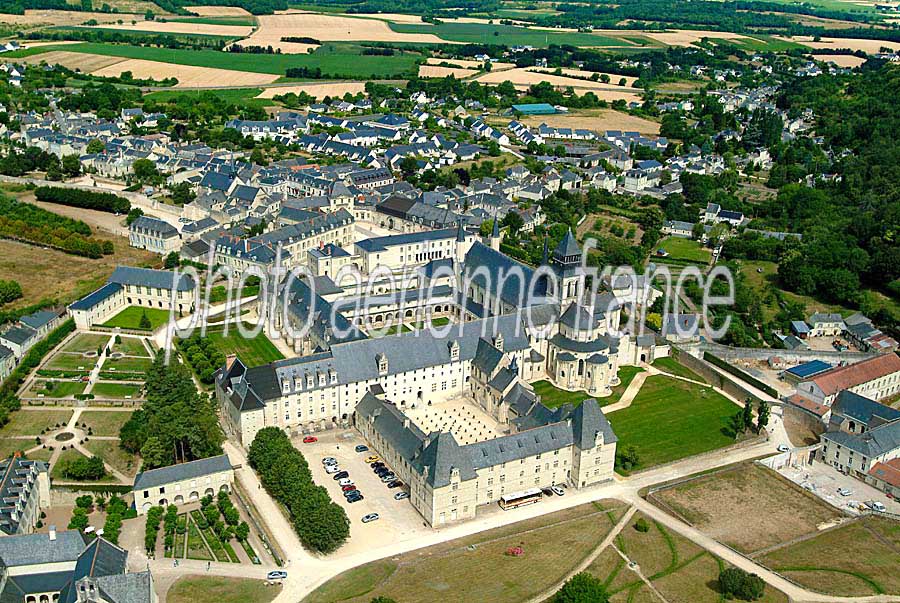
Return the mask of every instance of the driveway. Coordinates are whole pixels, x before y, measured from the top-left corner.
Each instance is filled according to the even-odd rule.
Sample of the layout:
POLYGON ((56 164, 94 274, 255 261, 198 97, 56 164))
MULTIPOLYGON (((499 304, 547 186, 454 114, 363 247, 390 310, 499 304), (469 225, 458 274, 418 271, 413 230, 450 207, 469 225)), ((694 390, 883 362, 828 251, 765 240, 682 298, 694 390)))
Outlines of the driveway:
POLYGON ((815 462, 811 465, 805 465, 796 467, 788 466, 781 469, 779 473, 817 496, 832 505, 850 513, 859 514, 859 504, 869 500, 878 501, 885 505, 888 512, 900 515, 900 502, 890 498, 876 488, 851 476, 845 475, 826 463, 815 462), (846 488, 853 493, 845 497, 836 492, 840 488, 846 488))

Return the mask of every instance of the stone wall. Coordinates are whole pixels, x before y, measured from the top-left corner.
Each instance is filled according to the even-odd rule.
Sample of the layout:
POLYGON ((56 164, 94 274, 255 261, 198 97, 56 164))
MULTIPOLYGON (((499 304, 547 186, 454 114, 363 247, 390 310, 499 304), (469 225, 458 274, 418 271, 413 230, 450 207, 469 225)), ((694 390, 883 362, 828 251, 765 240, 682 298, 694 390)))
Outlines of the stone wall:
MULTIPOLYGON (((793 351, 767 348, 736 348, 713 343, 701 343, 696 347, 696 351, 701 357, 703 352, 707 351, 724 360, 728 361, 740 359, 748 359, 765 361, 774 356, 782 357, 789 364, 798 364, 814 360, 818 360, 832 364, 836 364, 842 361, 853 363, 878 355, 872 352, 840 352, 829 350, 810 350, 806 351, 800 350, 793 351)), ((696 352, 692 349, 691 354, 696 352)))
POLYGON ((686 367, 694 371, 712 385, 721 389, 733 397, 742 401, 750 397, 755 405, 760 401, 759 397, 736 381, 725 376, 711 364, 704 360, 673 346, 672 351, 673 357, 686 367))

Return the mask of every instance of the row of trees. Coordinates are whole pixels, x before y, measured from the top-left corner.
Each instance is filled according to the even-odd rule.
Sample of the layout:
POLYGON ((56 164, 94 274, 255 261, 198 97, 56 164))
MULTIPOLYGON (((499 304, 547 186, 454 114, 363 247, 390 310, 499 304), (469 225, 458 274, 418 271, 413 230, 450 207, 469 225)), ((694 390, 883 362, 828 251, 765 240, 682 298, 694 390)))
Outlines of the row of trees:
POLYGON ((154 506, 149 509, 146 514, 145 537, 145 549, 151 556, 155 550, 161 521, 163 516, 164 510, 162 506, 154 506))
POLYGON ((218 422, 215 404, 208 395, 197 391, 188 368, 178 363, 165 364, 164 356, 160 353, 154 361, 147 373, 145 384, 146 400, 142 408, 136 411, 120 430, 120 445, 129 452, 142 455, 144 469, 152 469, 209 457, 221 454, 224 435, 218 422))
POLYGON ((33 243, 44 246, 51 246, 71 254, 96 259, 113 253, 114 249, 112 242, 93 239, 91 229, 84 222, 63 217, 28 203, 22 203, 6 197, 0 197, 0 238, 8 238, 33 243))
POLYGON ((258 473, 263 485, 270 494, 289 510, 294 528, 304 545, 313 551, 328 553, 337 549, 349 535, 349 521, 342 507, 331 500, 325 488, 314 483, 307 463, 302 454, 292 444, 285 432, 276 427, 267 427, 258 432, 251 445, 248 456, 250 464, 258 473))
POLYGON ((73 459, 62 462, 62 474, 64 478, 79 481, 95 481, 105 477, 107 473, 103 462, 101 458, 96 456, 90 457, 79 456, 78 458, 73 459))
POLYGON ((119 214, 128 213, 132 207, 128 200, 113 193, 101 192, 67 188, 42 186, 35 189, 34 193, 37 200, 52 203, 119 214))
POLYGON ((178 341, 178 346, 202 383, 212 384, 214 372, 225 363, 225 356, 208 337, 201 337, 200 332, 195 332, 190 338, 178 341))

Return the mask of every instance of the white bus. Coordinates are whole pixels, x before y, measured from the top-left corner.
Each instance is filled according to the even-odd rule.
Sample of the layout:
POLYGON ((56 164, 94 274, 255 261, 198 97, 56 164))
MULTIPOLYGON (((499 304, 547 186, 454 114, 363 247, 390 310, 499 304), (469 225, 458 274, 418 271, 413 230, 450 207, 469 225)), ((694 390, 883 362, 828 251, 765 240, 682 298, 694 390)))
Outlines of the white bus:
POLYGON ((505 495, 501 496, 499 503, 500 507, 504 510, 513 509, 522 506, 540 502, 542 495, 541 489, 530 489, 525 491, 505 495))

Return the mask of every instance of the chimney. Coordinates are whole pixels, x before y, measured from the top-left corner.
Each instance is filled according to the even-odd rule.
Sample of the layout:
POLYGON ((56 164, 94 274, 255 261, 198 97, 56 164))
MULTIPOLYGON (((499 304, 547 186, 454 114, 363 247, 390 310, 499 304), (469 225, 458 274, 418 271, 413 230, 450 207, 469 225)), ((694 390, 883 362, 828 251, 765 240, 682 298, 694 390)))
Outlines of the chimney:
POLYGON ((50 525, 49 528, 49 539, 51 542, 56 541, 57 536, 56 533, 56 526, 54 525, 50 525))
POLYGON ((226 356, 226 360, 225 367, 226 371, 230 369, 236 360, 236 354, 230 354, 226 356))

